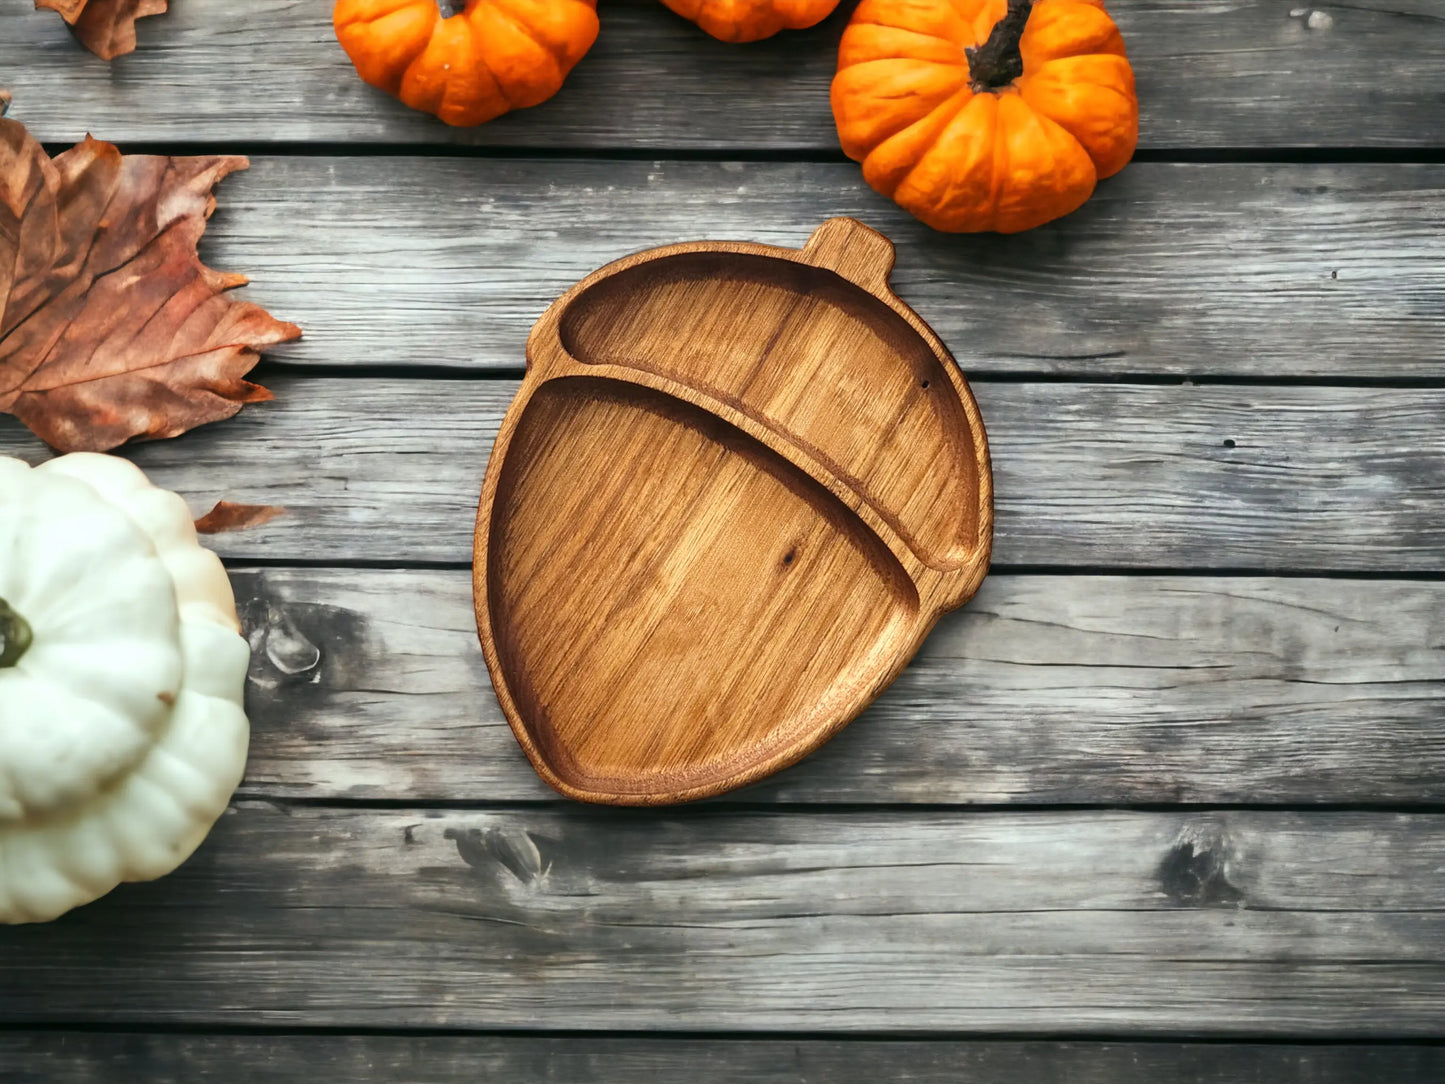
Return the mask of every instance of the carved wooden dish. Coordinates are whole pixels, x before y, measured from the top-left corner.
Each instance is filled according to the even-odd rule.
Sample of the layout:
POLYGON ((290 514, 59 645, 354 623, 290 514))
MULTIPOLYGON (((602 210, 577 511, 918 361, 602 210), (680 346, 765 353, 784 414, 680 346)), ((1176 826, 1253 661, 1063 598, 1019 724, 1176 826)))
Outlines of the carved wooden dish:
POLYGON ((842 217, 822 224, 801 251, 746 243, 689 243, 651 250, 615 262, 587 277, 547 310, 530 334, 526 377, 502 424, 487 471, 477 520, 474 594, 482 645, 498 698, 522 747, 541 777, 566 796, 593 802, 646 806, 701 798, 743 786, 803 757, 850 721, 896 678, 940 615, 971 598, 986 572, 991 544, 991 479, 984 427, 967 384, 936 335, 887 287, 894 251, 884 236, 842 217))

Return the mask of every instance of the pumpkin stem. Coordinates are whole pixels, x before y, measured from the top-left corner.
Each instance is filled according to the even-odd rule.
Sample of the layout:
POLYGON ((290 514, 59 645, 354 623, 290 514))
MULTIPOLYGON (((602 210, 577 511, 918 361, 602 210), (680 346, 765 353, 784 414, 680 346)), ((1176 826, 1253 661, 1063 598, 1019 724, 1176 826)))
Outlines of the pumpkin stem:
POLYGON ((994 26, 987 40, 980 46, 966 48, 965 54, 969 62, 971 82, 975 92, 995 90, 1006 86, 1023 74, 1024 67, 1020 49, 1020 43, 1035 0, 1008 0, 1008 11, 994 26))
POLYGON ((436 0, 441 13, 444 18, 448 18, 458 14, 462 14, 468 5, 468 0, 436 0))
POLYGON ((10 607, 4 599, 0 599, 0 668, 12 667, 19 661, 31 644, 32 640, 32 632, 28 622, 10 607))

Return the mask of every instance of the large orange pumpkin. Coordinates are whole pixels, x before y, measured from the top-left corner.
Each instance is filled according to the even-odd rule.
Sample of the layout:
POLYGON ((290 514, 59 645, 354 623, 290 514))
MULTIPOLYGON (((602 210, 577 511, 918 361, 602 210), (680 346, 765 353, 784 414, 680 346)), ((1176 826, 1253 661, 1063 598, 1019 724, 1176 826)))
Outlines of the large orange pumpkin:
POLYGON ((799 29, 813 26, 832 12, 840 0, 662 0, 670 9, 697 24, 708 33, 721 40, 734 43, 751 42, 771 36, 785 29, 799 29))
POLYGON ((866 181, 932 227, 954 232, 991 230, 1006 233, 1029 229, 1077 209, 1092 193, 1097 179, 1113 175, 1129 161, 1137 144, 1138 112, 1133 76, 1119 31, 1098 0, 862 0, 844 34, 830 97, 844 153, 861 162, 866 181))
POLYGON ((599 33, 595 0, 447 0, 454 13, 443 17, 438 0, 338 0, 332 16, 337 36, 363 80, 452 125, 477 125, 514 109, 537 105, 555 94, 574 65, 585 55, 599 33))

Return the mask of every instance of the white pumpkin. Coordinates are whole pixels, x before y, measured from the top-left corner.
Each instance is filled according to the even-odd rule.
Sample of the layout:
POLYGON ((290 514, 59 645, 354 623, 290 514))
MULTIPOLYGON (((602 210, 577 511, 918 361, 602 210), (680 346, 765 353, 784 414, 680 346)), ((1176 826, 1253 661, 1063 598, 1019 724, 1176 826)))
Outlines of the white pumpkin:
POLYGON ((0 456, 0 923, 46 921, 104 894, 123 881, 149 880, 172 871, 194 851, 225 808, 243 773, 250 729, 241 704, 250 651, 240 632, 232 590, 219 558, 199 546, 190 513, 181 497, 153 486, 135 465, 116 457, 79 452, 34 467, 0 456))

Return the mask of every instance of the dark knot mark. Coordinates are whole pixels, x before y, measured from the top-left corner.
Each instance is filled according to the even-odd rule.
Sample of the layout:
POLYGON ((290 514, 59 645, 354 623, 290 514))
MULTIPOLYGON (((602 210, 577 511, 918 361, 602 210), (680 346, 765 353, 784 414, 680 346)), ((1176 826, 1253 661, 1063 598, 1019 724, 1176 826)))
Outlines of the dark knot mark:
POLYGON ((243 632, 252 650, 252 664, 248 680, 252 687, 273 690, 286 686, 319 683, 326 654, 318 642, 318 631, 312 618, 320 607, 285 603, 274 597, 268 589, 264 573, 252 574, 233 574, 243 632))
POLYGON ((1186 831, 1165 856, 1158 871, 1161 888, 1165 895, 1177 904, 1188 906, 1236 905, 1243 904, 1244 894, 1230 882, 1226 867, 1230 856, 1223 836, 1216 835, 1207 841, 1194 833, 1186 831))
POLYGON ((254 725, 272 725, 290 730, 308 729, 320 740, 331 737, 324 725, 310 721, 312 713, 303 709, 325 703, 339 689, 362 687, 371 679, 379 648, 370 642, 367 620, 359 612, 320 603, 298 601, 290 596, 308 589, 300 578, 284 587, 272 587, 265 572, 233 572, 231 576, 245 636, 252 650, 247 686, 247 707, 254 725))
POLYGON ((512 830, 493 827, 484 831, 475 828, 463 829, 449 827, 444 830, 444 838, 455 842, 459 856, 471 867, 481 872, 493 871, 498 863, 505 868, 520 882, 529 883, 545 875, 549 867, 544 864, 540 850, 530 834, 520 829, 512 830))

